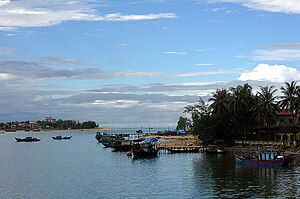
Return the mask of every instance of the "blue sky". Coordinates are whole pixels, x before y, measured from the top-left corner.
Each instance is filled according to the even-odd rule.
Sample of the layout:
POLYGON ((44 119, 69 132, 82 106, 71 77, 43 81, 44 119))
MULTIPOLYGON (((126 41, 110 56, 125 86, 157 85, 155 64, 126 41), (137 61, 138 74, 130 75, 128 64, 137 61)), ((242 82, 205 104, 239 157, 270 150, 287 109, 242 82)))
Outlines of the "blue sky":
POLYGON ((165 127, 174 126, 186 105, 197 101, 199 96, 207 100, 216 88, 227 88, 248 82, 256 89, 261 85, 274 85, 279 89, 283 81, 299 80, 300 40, 300 2, 296 0, 193 0, 189 1, 177 0, 113 1, 95 0, 73 1, 69 0, 19 1, 0 0, 0 86, 1 100, 0 121, 42 120, 47 115, 62 119, 95 120, 99 125, 108 127, 119 126, 125 127, 158 126, 165 127))

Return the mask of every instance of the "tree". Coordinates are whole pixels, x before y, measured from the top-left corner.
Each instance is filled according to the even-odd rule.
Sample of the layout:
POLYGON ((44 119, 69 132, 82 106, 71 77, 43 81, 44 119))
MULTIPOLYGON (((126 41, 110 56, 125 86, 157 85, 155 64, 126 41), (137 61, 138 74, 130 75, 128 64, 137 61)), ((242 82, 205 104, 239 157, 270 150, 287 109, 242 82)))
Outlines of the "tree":
POLYGON ((246 135, 248 123, 251 123, 251 117, 252 115, 250 109, 254 104, 254 97, 252 93, 252 88, 249 84, 245 84, 242 86, 240 85, 235 88, 230 88, 231 94, 229 100, 228 106, 228 110, 231 115, 233 115, 233 122, 235 125, 235 132, 238 128, 239 133, 243 132, 244 133, 244 137, 246 140, 246 135))
POLYGON ((188 119, 184 117, 180 116, 178 121, 177 124, 176 130, 180 130, 181 129, 186 130, 187 124, 188 119))
POLYGON ((188 105, 188 106, 184 108, 184 113, 187 113, 191 115, 192 122, 191 126, 192 130, 191 132, 193 135, 197 135, 201 140, 203 145, 206 145, 213 142, 215 139, 214 131, 213 130, 212 111, 210 107, 206 104, 205 103, 202 98, 199 98, 198 104, 192 105, 188 105))
POLYGON ((274 93, 278 90, 273 87, 274 86, 267 87, 269 86, 263 87, 261 85, 261 91, 258 91, 256 95, 256 102, 254 106, 251 109, 253 112, 255 120, 260 124, 268 128, 268 132, 269 138, 270 140, 270 128, 271 124, 275 122, 278 114, 275 112, 279 110, 278 103, 276 102, 277 96, 274 96, 274 93))
POLYGON ((209 102, 213 103, 209 106, 212 110, 212 115, 215 120, 215 126, 216 134, 219 139, 224 139, 229 140, 229 133, 230 123, 231 118, 229 113, 228 110, 228 105, 230 96, 227 90, 225 89, 217 89, 215 93, 214 91, 211 98, 209 98, 209 102))
POLYGON ((287 82, 285 82, 285 87, 281 87, 281 91, 283 95, 279 98, 281 98, 281 100, 279 103, 281 108, 291 110, 292 115, 293 119, 293 127, 295 124, 296 116, 298 113, 300 108, 299 103, 299 95, 300 89, 298 85, 297 87, 297 81, 291 81, 291 83, 287 82))

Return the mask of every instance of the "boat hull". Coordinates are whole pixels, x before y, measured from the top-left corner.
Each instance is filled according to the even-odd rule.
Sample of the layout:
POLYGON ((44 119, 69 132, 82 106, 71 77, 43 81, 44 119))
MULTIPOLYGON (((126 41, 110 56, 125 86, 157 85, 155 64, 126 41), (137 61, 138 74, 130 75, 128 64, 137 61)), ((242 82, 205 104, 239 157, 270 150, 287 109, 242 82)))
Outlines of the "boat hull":
POLYGON ((112 143, 110 142, 101 142, 102 145, 107 148, 110 147, 112 147, 112 143))
POLYGON ((17 138, 16 136, 15 140, 18 142, 36 142, 41 140, 41 139, 30 137, 32 138, 26 137, 28 138, 17 138))
POLYGON ((158 151, 157 149, 153 149, 152 151, 147 152, 141 149, 142 150, 138 150, 132 149, 131 152, 134 158, 145 158, 158 157, 158 151))
POLYGON ((52 139, 57 140, 67 140, 72 138, 72 136, 68 136, 70 137, 52 137, 52 139))
POLYGON ((236 162, 240 164, 250 165, 261 166, 284 166, 288 165, 291 160, 291 158, 283 158, 272 160, 264 160, 252 159, 246 158, 242 156, 236 155, 236 162))

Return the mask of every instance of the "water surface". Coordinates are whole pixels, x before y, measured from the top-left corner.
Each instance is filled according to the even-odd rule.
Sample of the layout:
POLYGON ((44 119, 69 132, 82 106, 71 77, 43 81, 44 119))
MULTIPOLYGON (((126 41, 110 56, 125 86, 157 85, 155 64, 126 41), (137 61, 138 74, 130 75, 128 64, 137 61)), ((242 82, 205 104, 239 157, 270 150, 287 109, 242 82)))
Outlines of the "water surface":
POLYGON ((234 157, 230 155, 179 154, 170 154, 160 153, 158 158, 134 160, 121 152, 112 152, 110 148, 104 148, 94 138, 96 131, 61 131, 63 132, 15 133, 0 134, 0 198, 264 198, 268 197, 279 198, 294 198, 299 197, 299 167, 285 168, 246 167, 235 164, 234 157), (35 136, 41 138, 41 142, 29 143, 16 143, 13 137, 24 137, 26 136, 35 136), (52 140, 51 136, 60 135, 66 136, 73 135, 72 140, 52 140))

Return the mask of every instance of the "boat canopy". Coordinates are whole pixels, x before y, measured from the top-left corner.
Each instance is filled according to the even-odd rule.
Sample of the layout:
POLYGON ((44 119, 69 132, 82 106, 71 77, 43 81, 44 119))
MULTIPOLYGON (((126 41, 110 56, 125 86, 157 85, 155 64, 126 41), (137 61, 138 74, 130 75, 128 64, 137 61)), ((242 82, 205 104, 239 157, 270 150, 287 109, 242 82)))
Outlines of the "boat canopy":
POLYGON ((148 138, 144 140, 143 143, 149 143, 156 142, 159 140, 156 138, 148 138))
POLYGON ((187 135, 187 132, 185 130, 181 129, 176 131, 177 135, 187 135))

